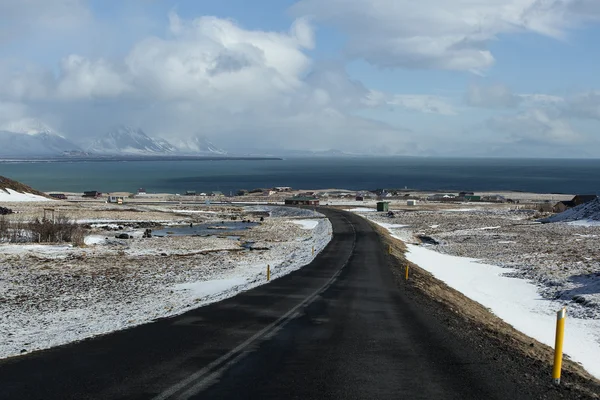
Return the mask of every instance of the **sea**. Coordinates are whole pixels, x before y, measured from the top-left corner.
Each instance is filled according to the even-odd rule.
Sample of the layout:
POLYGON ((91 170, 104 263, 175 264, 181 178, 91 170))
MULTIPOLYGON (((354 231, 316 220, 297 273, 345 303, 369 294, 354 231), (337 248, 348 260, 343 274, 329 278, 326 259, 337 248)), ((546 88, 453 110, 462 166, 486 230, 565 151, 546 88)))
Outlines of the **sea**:
POLYGON ((275 160, 210 160, 86 161, 0 162, 0 175, 19 181, 41 191, 76 192, 95 190, 102 192, 135 192, 142 187, 149 193, 184 193, 190 189, 198 192, 217 191, 229 194, 242 189, 268 188, 278 186, 289 186, 295 189, 326 189, 371 190, 380 188, 411 189, 438 191, 526 191, 544 193, 575 193, 598 194, 600 187, 600 159, 545 159, 447 158, 392 157, 386 158, 294 158, 275 160))

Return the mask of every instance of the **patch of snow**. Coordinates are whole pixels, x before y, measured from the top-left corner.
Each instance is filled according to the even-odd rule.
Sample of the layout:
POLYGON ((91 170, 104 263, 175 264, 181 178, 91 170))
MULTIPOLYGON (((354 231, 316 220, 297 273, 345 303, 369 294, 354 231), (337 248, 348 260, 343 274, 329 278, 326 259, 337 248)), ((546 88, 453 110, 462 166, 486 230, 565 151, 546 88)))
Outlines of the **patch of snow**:
POLYGON ((466 212, 479 211, 479 209, 475 208, 464 208, 460 209, 443 209, 439 211, 446 212, 466 212))
POLYGON ((365 212, 377 212, 377 210, 372 208, 361 207, 357 207, 359 208, 346 209, 343 211, 356 212, 354 213, 365 212))
POLYGON ((217 214, 217 212, 216 211, 202 210, 171 210, 172 212, 181 213, 187 213, 191 214, 198 213, 213 214, 217 214))
POLYGON ((592 223, 592 221, 600 222, 600 198, 597 197, 593 200, 588 202, 566 210, 563 212, 542 220, 540 221, 549 223, 556 222, 581 221, 589 221, 586 223, 592 223))
POLYGON ((38 252, 50 255, 51 254, 63 254, 68 250, 72 248, 72 245, 54 245, 32 244, 0 244, 0 254, 6 255, 9 254, 20 254, 34 252, 38 252))
POLYGON ((319 220, 293 220, 289 222, 291 222, 295 224, 300 225, 302 229, 312 230, 313 229, 319 224, 319 220))
MULTIPOLYGON (((555 313, 563 306, 562 302, 549 300, 542 297, 534 283, 523 279, 506 276, 516 270, 477 262, 477 259, 443 254, 422 246, 407 243, 406 258, 471 299, 490 309, 493 313, 525 334, 553 348, 556 320, 555 313)), ((600 357, 600 320, 572 317, 568 314, 564 351, 575 361, 581 363, 588 372, 600 378, 600 365, 597 361, 600 357)), ((372 221, 388 229, 393 237, 406 241, 404 230, 392 231, 388 223, 372 221)))
POLYGON ((517 242, 514 241, 499 241, 496 243, 503 244, 512 244, 517 242))
POLYGON ((437 224, 435 225, 431 225, 430 227, 434 229, 439 227, 441 225, 437 224))
POLYGON ((393 224, 381 222, 375 222, 379 225, 389 230, 390 229, 394 229, 407 227, 407 225, 397 224, 393 224))
MULTIPOLYGON (((19 257, 30 250, 30 265, 22 264, 0 269, 0 284, 18 279, 19 285, 12 285, 8 303, 0 303, 0 336, 7 339, 0 342, 0 358, 18 355, 23 348, 29 351, 43 349, 150 322, 157 318, 173 316, 224 299, 266 283, 266 267, 270 265, 272 281, 308 264, 326 247, 331 239, 331 223, 327 218, 320 218, 310 232, 294 230, 300 234, 290 237, 288 232, 293 225, 287 220, 271 220, 269 228, 277 230, 284 240, 270 241, 270 236, 262 236, 271 230, 258 233, 257 240, 269 247, 266 251, 230 252, 240 246, 229 239, 203 238, 201 243, 207 243, 207 250, 219 250, 202 257, 156 260, 154 256, 166 251, 170 239, 155 241, 124 241, 116 247, 117 242, 113 239, 94 251, 97 256, 100 251, 107 257, 124 257, 114 253, 122 250, 131 261, 140 254, 150 258, 138 264, 125 262, 120 268, 89 269, 94 258, 84 249, 65 246, 25 245, 0 245, 0 255, 15 254, 19 257), (72 257, 73 264, 47 263, 42 259, 72 257), (43 283, 36 279, 40 274, 44 275, 43 283), (16 300, 17 295, 21 296, 26 300, 16 300)), ((88 243, 99 241, 98 234, 86 237, 88 243)), ((189 255, 191 248, 185 247, 170 253, 182 252, 189 255)), ((308 212, 311 217, 323 215, 307 210, 299 210, 301 214, 308 212)), ((196 245, 199 238, 180 238, 196 245)), ((197 246, 192 251, 201 251, 197 246)))
POLYGON ((600 226, 600 221, 592 220, 574 220, 576 221, 571 221, 567 223, 570 225, 577 226, 592 227, 596 226, 600 226))
MULTIPOLYGON (((437 278, 470 298, 491 309, 493 313, 522 332, 549 346, 554 347, 555 323, 555 314, 561 307, 560 303, 543 299, 538 293, 536 286, 524 280, 505 276, 509 269, 480 263, 473 259, 442 254, 420 246, 407 244, 407 259, 433 274, 437 278)), ((569 318, 567 320, 564 350, 574 361, 579 362, 592 374, 600 379, 600 320, 569 318)))
POLYGON ((105 243, 106 239, 106 236, 94 235, 89 235, 84 238, 84 243, 89 246, 91 245, 95 245, 105 243))
POLYGON ((235 277, 235 278, 202 281, 190 282, 174 285, 172 290, 185 292, 184 293, 189 297, 196 299, 201 299, 225 292, 229 291, 233 288, 246 284, 247 282, 246 278, 235 277))
POLYGON ((54 201, 45 197, 29 193, 21 193, 11 189, 0 189, 0 202, 23 202, 54 201))

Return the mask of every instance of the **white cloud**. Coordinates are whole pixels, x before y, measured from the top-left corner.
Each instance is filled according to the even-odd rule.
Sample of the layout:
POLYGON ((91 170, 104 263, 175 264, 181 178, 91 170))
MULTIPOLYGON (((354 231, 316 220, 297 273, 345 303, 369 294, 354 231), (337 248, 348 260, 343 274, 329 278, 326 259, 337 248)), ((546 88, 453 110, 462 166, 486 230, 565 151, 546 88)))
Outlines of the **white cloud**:
POLYGON ((558 144, 570 144, 583 138, 579 133, 575 131, 569 122, 558 115, 547 110, 537 109, 531 109, 517 115, 503 116, 497 116, 492 118, 487 121, 487 127, 493 132, 504 137, 510 141, 523 141, 558 144))
MULTIPOLYGON (((389 149, 403 150, 411 146, 407 140, 407 130, 354 116, 355 111, 372 107, 388 107, 392 104, 409 109, 427 112, 446 112, 448 107, 433 97, 421 96, 404 97, 381 93, 384 99, 376 104, 370 104, 370 90, 348 77, 343 65, 334 63, 314 64, 306 52, 315 46, 313 29, 306 19, 298 19, 287 32, 271 32, 244 29, 232 21, 209 16, 187 21, 172 12, 169 17, 169 34, 165 37, 149 37, 137 42, 122 59, 92 58, 72 54, 64 58, 56 75, 38 70, 8 69, 1 82, 0 97, 31 104, 34 115, 50 113, 60 117, 60 129, 76 140, 82 136, 102 133, 108 126, 122 122, 141 127, 151 134, 168 138, 200 133, 213 137, 216 142, 232 149, 255 148, 336 148, 344 150, 372 148, 375 134, 389 149)), ((14 113, 12 126, 22 118, 14 113)))
POLYGON ((429 114, 438 114, 450 116, 457 114, 453 106, 448 102, 450 101, 439 96, 431 95, 393 95, 386 103, 390 105, 412 111, 417 111, 429 114))
POLYGON ((323 23, 336 25, 349 36, 347 52, 350 57, 363 58, 373 64, 384 67, 427 68, 480 71, 490 67, 494 62, 494 58, 488 46, 489 42, 506 33, 531 32, 559 38, 564 36, 565 30, 600 14, 595 0, 423 0, 419 1, 407 0, 301 0, 291 8, 295 15, 308 15, 323 23))
POLYGON ((485 86, 481 85, 473 84, 469 86, 465 98, 466 104, 473 107, 494 108, 508 108, 517 106, 521 99, 518 96, 514 95, 510 88, 501 84, 497 84, 485 86))
POLYGON ((92 61, 77 55, 70 55, 62 61, 61 70, 61 75, 57 88, 57 97, 64 99, 74 99, 100 97, 115 97, 131 89, 126 81, 127 77, 122 76, 115 68, 105 61, 101 59, 92 61))
POLYGON ((577 94, 571 97, 567 100, 568 102, 567 110, 564 112, 568 115, 580 118, 586 118, 600 120, 600 91, 589 91, 589 92, 577 94))

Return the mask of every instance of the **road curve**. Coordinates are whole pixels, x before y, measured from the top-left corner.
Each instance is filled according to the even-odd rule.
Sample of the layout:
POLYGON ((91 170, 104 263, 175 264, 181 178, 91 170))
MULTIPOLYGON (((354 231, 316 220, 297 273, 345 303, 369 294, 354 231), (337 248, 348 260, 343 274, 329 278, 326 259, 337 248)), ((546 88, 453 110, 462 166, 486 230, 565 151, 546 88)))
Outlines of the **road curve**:
POLYGON ((389 258, 378 236, 364 219, 349 213, 324 209, 333 226, 334 236, 327 248, 309 265, 284 277, 231 298, 181 315, 111 334, 0 362, 0 399, 238 399, 249 398, 300 399, 538 399, 537 389, 519 381, 520 371, 494 361, 472 338, 461 336, 429 309, 432 303, 420 301, 414 293, 396 285, 391 271, 389 258))

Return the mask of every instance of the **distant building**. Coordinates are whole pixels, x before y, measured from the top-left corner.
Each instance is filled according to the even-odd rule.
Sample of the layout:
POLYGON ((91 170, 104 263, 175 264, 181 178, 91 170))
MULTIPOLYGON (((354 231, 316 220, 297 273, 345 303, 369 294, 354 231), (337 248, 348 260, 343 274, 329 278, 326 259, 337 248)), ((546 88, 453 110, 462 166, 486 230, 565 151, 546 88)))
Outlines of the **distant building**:
POLYGON ((95 191, 84 191, 82 197, 87 198, 97 198, 101 196, 102 194, 101 192, 95 191))
POLYGON ((314 197, 310 197, 298 196, 299 197, 294 197, 285 199, 285 204, 288 205, 309 205, 318 206, 319 204, 319 199, 314 197))
POLYGON ((595 200, 597 197, 597 195, 577 195, 571 200, 574 204, 574 206, 577 206, 595 200))
POLYGON ((556 213, 560 213, 566 211, 566 210, 594 200, 598 197, 595 195, 575 195, 572 200, 568 201, 561 201, 557 203, 552 207, 552 211, 556 213))
POLYGON ((481 196, 469 195, 465 195, 464 198, 465 201, 470 202, 476 202, 481 201, 481 196))
POLYGON ((124 198, 125 197, 119 196, 115 196, 109 195, 107 201, 109 203, 123 204, 124 198))
POLYGON ((59 193, 50 193, 49 196, 53 198, 63 200, 67 200, 67 196, 65 194, 59 193))
POLYGON ((388 212, 389 210, 389 202, 377 202, 377 211, 380 212, 388 212))
POLYGON ((187 196, 196 196, 196 191, 186 191, 185 194, 187 196))
POLYGON ((417 200, 407 200, 407 206, 416 206, 417 204, 417 200))
POLYGON ((292 188, 290 187, 274 187, 273 189, 278 192, 288 192, 292 190, 292 188))
POLYGON ((459 193, 459 197, 461 197, 474 196, 474 192, 468 192, 464 191, 459 193))
POLYGON ((359 195, 360 196, 356 196, 355 200, 358 201, 364 201, 364 197, 359 195))
POLYGON ((218 197, 223 196, 225 195, 220 191, 213 191, 208 193, 208 196, 213 196, 215 197, 220 196, 218 197))
POLYGON ((502 203, 506 202, 506 198, 504 196, 496 194, 497 195, 492 195, 486 196, 481 198, 482 201, 491 202, 502 203))

